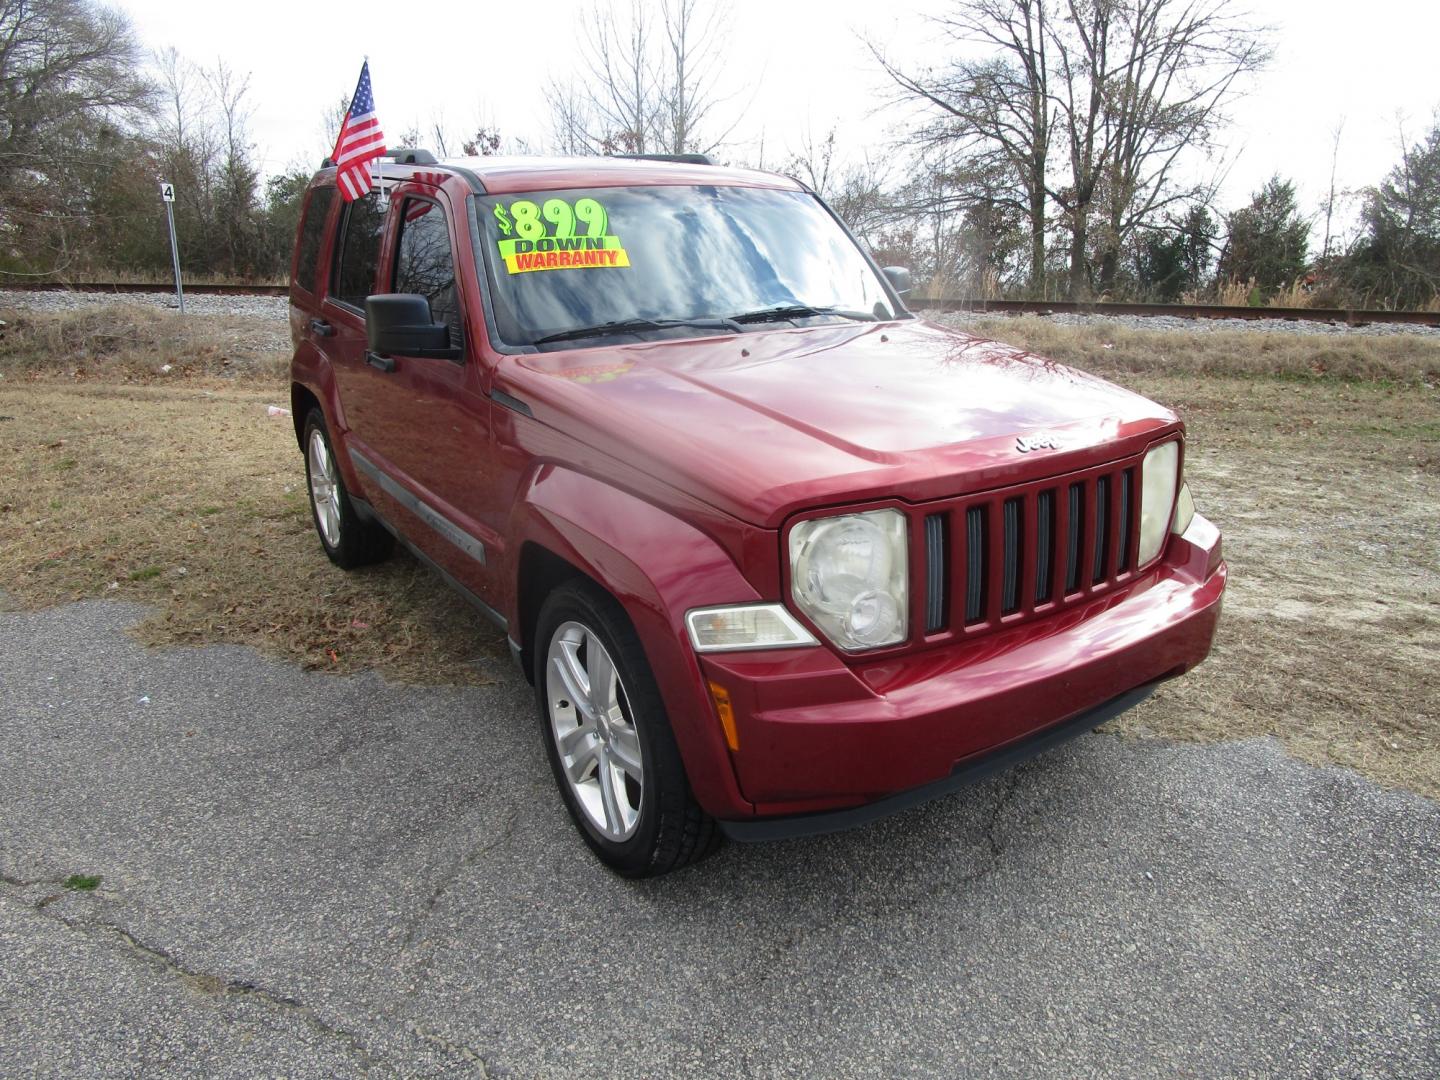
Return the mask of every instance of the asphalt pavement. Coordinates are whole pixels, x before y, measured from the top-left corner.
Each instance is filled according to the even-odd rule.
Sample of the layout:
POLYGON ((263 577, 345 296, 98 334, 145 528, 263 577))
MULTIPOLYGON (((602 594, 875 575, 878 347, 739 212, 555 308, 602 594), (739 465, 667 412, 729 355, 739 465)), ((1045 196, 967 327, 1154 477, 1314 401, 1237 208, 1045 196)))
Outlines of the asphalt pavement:
POLYGON ((1266 740, 1201 747, 1093 734, 956 796, 853 833, 770 845, 730 846, 697 867, 658 881, 627 883, 602 870, 574 834, 553 788, 527 686, 503 666, 487 689, 417 688, 302 671, 238 647, 146 650, 124 634, 144 608, 95 601, 33 613, 0 613, 0 1076, 876 1076, 1440 1076, 1440 805, 1338 771, 1303 765, 1266 740), (101 878, 94 890, 65 887, 75 875, 101 878))

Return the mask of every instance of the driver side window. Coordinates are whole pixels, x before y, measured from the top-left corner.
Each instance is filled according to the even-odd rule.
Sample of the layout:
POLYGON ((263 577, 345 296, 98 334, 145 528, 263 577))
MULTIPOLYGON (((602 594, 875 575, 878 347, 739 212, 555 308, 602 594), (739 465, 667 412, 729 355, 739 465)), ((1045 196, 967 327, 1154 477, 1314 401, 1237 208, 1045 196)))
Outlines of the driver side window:
POLYGON ((444 212, 438 204, 427 199, 408 198, 403 205, 392 287, 394 292, 424 295, 429 300, 434 321, 448 326, 451 346, 463 347, 463 325, 457 292, 453 254, 444 212))

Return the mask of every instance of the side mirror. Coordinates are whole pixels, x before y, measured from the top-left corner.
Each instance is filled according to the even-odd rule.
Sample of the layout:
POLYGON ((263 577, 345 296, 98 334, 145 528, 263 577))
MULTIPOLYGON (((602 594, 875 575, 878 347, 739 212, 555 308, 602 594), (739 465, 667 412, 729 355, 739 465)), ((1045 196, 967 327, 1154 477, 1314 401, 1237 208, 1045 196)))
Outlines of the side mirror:
POLYGON ((367 338, 369 350, 382 358, 394 355, 419 358, 458 359, 462 353, 450 344, 449 328, 444 324, 434 322, 428 299, 420 294, 376 294, 366 298, 367 338))
POLYGON ((895 266, 883 267, 883 273, 891 286, 900 297, 905 298, 912 290, 912 283, 911 272, 906 268, 895 266))

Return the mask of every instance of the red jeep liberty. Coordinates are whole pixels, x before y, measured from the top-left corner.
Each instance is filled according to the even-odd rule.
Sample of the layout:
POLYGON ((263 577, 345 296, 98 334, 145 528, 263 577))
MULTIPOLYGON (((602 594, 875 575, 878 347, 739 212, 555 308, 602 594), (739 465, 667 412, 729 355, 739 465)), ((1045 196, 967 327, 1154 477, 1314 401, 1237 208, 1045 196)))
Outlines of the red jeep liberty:
POLYGON ((536 695, 540 724, 561 795, 581 834, 604 863, 628 876, 664 873, 705 855, 719 840, 795 836, 855 825, 954 788, 1112 718, 1208 655, 1226 578, 1217 529, 1195 512, 1183 481, 1184 429, 1172 412, 1094 376, 912 316, 903 304, 908 272, 878 268, 826 204, 794 179, 687 160, 481 158, 442 164, 423 151, 401 151, 379 167, 382 191, 344 205, 329 167, 311 182, 292 267, 293 407, 319 537, 330 559, 347 568, 385 557, 396 537, 500 626, 536 695))

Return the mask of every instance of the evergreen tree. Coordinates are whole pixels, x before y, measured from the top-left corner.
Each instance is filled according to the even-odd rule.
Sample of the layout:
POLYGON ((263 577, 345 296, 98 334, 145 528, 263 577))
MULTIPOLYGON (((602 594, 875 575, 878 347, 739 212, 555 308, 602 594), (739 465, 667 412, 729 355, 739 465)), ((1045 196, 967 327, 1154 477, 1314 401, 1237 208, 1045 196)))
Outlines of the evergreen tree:
POLYGON ((1364 305, 1419 309, 1433 302, 1440 293, 1440 122, 1436 123, 1424 141, 1406 150, 1400 162, 1381 185, 1367 192, 1362 217, 1363 237, 1343 267, 1342 276, 1364 305))
POLYGON ((1219 279, 1247 282, 1253 279, 1262 297, 1268 297, 1301 277, 1306 269, 1310 225, 1299 212, 1293 183, 1274 176, 1255 194, 1249 206, 1234 212, 1227 219, 1228 237, 1219 262, 1219 279))

